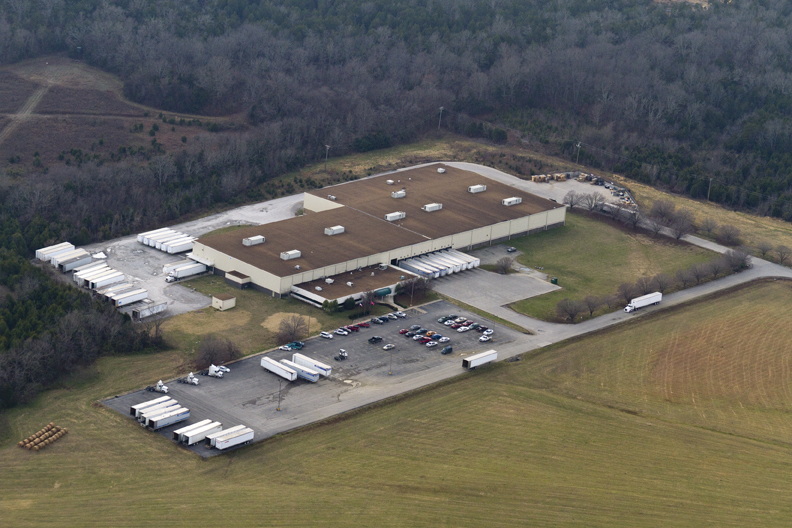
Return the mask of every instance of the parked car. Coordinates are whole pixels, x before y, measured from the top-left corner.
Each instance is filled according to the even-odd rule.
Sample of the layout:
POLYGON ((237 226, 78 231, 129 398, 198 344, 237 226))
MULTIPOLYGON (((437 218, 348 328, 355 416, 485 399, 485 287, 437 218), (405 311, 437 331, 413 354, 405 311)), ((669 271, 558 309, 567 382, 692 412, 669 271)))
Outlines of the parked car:
POLYGON ((441 317, 436 321, 439 323, 445 323, 449 318, 446 316, 442 317, 441 317))
POLYGON ((380 325, 384 323, 379 319, 380 318, 375 317, 370 320, 371 324, 372 323, 380 325))
POLYGON ((429 348, 437 346, 439 344, 435 341, 430 341, 426 343, 425 346, 429 348))
POLYGON ((463 322, 462 325, 467 327, 471 327, 472 329, 472 325, 475 324, 474 321, 470 320, 463 322))
POLYGON ((394 344, 386 344, 383 348, 383 350, 390 350, 396 347, 395 346, 394 344))
POLYGON ((494 335, 494 330, 490 329, 488 329, 483 332, 484 336, 491 336, 493 333, 494 335))
POLYGON ((462 324, 458 323, 455 323, 449 326, 453 329, 458 329, 462 327, 462 324))
POLYGON ((381 342, 384 339, 380 336, 374 336, 370 338, 369 337, 368 342, 373 344, 381 342))
POLYGON ((296 341, 289 344, 289 346, 293 349, 301 350, 305 345, 305 343, 300 341, 296 341))
POLYGON ((415 332, 411 331, 409 331, 405 333, 405 337, 414 337, 416 335, 415 332))
POLYGON ((518 250, 514 247, 508 247, 507 250, 508 253, 512 253, 517 251, 518 250))
POLYGON ((421 326, 416 324, 417 325, 413 325, 408 328, 412 331, 413 331, 417 330, 421 328, 421 326))
POLYGON ((225 366, 221 365, 219 366, 217 366, 218 371, 225 373, 230 373, 231 369, 225 366))
POLYGON ((442 336, 444 337, 441 337, 437 340, 441 343, 445 343, 450 342, 450 338, 448 337, 442 336))
POLYGON ((328 339, 332 339, 333 337, 333 335, 325 331, 321 331, 323 332, 320 332, 320 337, 328 339))
POLYGON ((409 330, 407 329, 400 329, 399 332, 399 334, 405 334, 409 332, 409 330))
POLYGON ((370 326, 371 325, 367 322, 361 322, 356 324, 358 325, 356 326, 364 328, 369 328, 370 326))
POLYGON ((390 321, 390 319, 386 316, 383 316, 379 317, 379 319, 382 323, 389 323, 390 321))
POLYGON ((450 319, 455 319, 459 316, 456 314, 449 314, 447 317, 450 319))
POLYGON ((468 320, 466 319, 468 318, 461 316, 455 319, 455 323, 462 323, 468 320))
POLYGON ((428 329, 424 328, 418 328, 420 329, 416 330, 416 334, 422 334, 422 335, 427 333, 428 331, 428 329))
POLYGON ((335 330, 335 334, 338 335, 345 336, 349 335, 350 332, 342 328, 339 328, 335 330))
POLYGON ((470 328, 466 326, 463 326, 459 328, 456 331, 460 333, 469 331, 470 329, 470 328))
POLYGON ((443 348, 441 352, 444 355, 449 354, 453 352, 453 348, 451 346, 447 346, 443 348))
POLYGON ((471 323, 473 324, 469 325, 471 329, 476 329, 480 327, 481 325, 477 323, 471 323))
POLYGON ((492 338, 491 337, 487 335, 484 335, 479 338, 480 343, 481 342, 484 342, 491 341, 492 338))
POLYGON ((418 341, 424 339, 424 336, 420 334, 414 334, 413 338, 411 338, 415 341, 418 341))
POLYGON ((430 337, 434 340, 438 340, 438 341, 443 337, 442 335, 438 333, 435 333, 430 337))
POLYGON ((431 331, 427 331, 425 335, 428 337, 430 337, 436 334, 438 332, 431 331))
POLYGON ((279 350, 286 351, 291 351, 292 349, 291 347, 287 345, 284 345, 279 347, 279 350))
POLYGON ((442 323, 446 326, 451 326, 455 324, 456 324, 454 319, 449 319, 442 323))
POLYGON ((398 319, 398 318, 395 313, 389 313, 391 314, 387 314, 386 317, 391 320, 395 320, 398 319))
POLYGON ((349 332, 358 332, 359 330, 359 328, 357 326, 351 325, 343 328, 349 332))
POLYGON ((424 344, 428 343, 432 341, 430 338, 423 337, 423 338, 419 340, 419 343, 424 344))
POLYGON ((481 333, 487 330, 489 328, 487 327, 482 325, 482 326, 477 327, 475 330, 480 333, 481 333))
POLYGON ((403 312, 399 311, 398 311, 393 314, 398 318, 406 318, 407 316, 403 312))

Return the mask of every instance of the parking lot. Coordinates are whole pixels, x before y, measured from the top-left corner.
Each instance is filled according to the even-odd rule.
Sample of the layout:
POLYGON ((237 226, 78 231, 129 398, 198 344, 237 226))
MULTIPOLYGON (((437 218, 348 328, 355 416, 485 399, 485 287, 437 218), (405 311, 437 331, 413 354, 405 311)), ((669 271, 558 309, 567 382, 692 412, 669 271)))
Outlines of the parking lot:
MULTIPOLYGON (((170 396, 192 411, 190 420, 161 429, 158 433, 170 439, 173 430, 206 419, 223 422, 223 429, 242 424, 254 429, 256 441, 463 373, 462 358, 481 351, 492 349, 518 341, 521 334, 458 308, 442 300, 422 307, 406 311, 407 317, 381 325, 372 325, 348 336, 334 335, 333 339, 311 338, 300 353, 333 366, 332 376, 313 383, 300 379, 290 383, 260 367, 261 355, 252 356, 230 365, 231 371, 222 380, 199 376, 199 387, 169 382, 170 396), (451 313, 466 317, 494 329, 493 342, 478 342, 482 334, 475 331, 459 333, 439 323, 436 319, 451 313), (444 343, 430 349, 398 332, 415 324, 450 337, 453 353, 446 355, 441 354, 444 343), (344 361, 333 360, 340 348, 346 349, 349 357, 344 361), (375 345, 368 342, 371 336, 383 336, 383 341, 375 345), (396 346, 391 352, 382 349, 389 342, 396 346), (281 404, 278 412, 279 384, 281 404)), ((129 417, 129 406, 156 398, 161 394, 142 390, 105 400, 103 404, 129 417)), ((217 450, 209 450, 200 443, 188 448, 204 457, 220 454, 217 450)), ((274 360, 291 359, 292 352, 277 350, 266 354, 274 360)))

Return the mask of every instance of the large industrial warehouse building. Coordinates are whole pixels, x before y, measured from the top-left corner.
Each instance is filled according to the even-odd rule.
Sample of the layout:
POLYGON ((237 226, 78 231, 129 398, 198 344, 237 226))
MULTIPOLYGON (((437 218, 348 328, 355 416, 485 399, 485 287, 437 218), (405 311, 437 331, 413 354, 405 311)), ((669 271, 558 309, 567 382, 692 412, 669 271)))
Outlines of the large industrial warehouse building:
POLYGON ((309 302, 320 304, 322 299, 343 299, 370 289, 396 283, 405 273, 392 267, 407 259, 447 249, 467 250, 562 225, 565 221, 566 206, 518 190, 475 173, 440 164, 436 164, 381 176, 368 178, 304 193, 305 215, 269 224, 249 227, 201 238, 194 243, 192 257, 214 266, 216 274, 224 275, 229 283, 242 287, 246 285, 275 296, 293 295, 309 302))

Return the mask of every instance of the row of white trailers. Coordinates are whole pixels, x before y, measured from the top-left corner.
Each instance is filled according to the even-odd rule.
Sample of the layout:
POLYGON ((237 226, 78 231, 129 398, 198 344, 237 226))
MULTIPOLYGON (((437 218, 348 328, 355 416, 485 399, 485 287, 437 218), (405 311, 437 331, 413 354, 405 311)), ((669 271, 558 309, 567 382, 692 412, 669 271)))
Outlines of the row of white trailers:
POLYGON ((290 382, 295 381, 298 377, 314 383, 318 381, 320 377, 329 377, 332 372, 331 366, 301 354, 294 353, 291 360, 283 359, 278 362, 266 356, 261 358, 261 367, 268 371, 273 373, 290 382))
POLYGON ((174 254, 192 250, 194 241, 198 238, 169 228, 163 228, 143 233, 137 235, 137 241, 142 244, 149 246, 170 254, 174 254))
POLYGON ((145 299, 149 296, 146 289, 140 288, 131 283, 125 282, 126 277, 123 273, 111 268, 103 261, 98 261, 80 267, 74 270, 73 279, 76 284, 94 290, 100 298, 111 303, 114 307, 122 307, 145 299))
MULTIPOLYGON (((220 450, 247 443, 253 440, 255 431, 241 424, 224 430, 221 422, 206 419, 193 424, 172 431, 173 439, 181 444, 191 446, 203 441, 207 447, 214 447, 220 450)), ((136 418, 140 424, 155 431, 164 427, 187 420, 190 415, 189 409, 181 407, 176 400, 168 396, 164 396, 149 401, 134 405, 130 407, 130 414, 136 418)))
POLYGON ((69 242, 61 243, 36 250, 36 258, 42 261, 50 263, 53 267, 64 273, 71 271, 81 266, 91 263, 93 258, 91 254, 83 249, 79 249, 69 242))
POLYGON ((480 266, 480 259, 471 256, 451 249, 436 252, 404 260, 399 263, 399 267, 411 272, 427 278, 436 278, 474 268, 480 266))

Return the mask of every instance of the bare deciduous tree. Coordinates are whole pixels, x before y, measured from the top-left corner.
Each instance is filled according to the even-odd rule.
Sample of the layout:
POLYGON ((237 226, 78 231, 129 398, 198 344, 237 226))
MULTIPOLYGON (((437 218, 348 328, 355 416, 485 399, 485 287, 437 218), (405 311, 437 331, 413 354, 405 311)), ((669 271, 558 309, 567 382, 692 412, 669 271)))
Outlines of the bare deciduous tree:
POLYGON ((625 303, 629 303, 636 295, 636 289, 634 284, 628 283, 623 283, 618 287, 617 291, 620 299, 624 301, 625 303))
POLYGON ((644 277, 639 277, 635 284, 635 286, 638 292, 643 295, 650 293, 654 291, 654 283, 652 278, 643 276, 644 277))
POLYGON ((583 194, 579 194, 574 191, 570 191, 563 197, 563 203, 567 205, 571 208, 575 207, 582 202, 583 194))
POLYGON ((699 284, 709 272, 707 264, 698 263, 693 265, 689 268, 689 272, 697 284, 699 284))
POLYGON ((729 267, 727 262, 722 258, 717 258, 712 260, 707 264, 708 270, 713 279, 717 279, 719 275, 725 271, 729 267))
POLYGON ((306 318, 296 314, 294 314, 281 320, 277 335, 278 343, 284 344, 299 340, 307 336, 309 332, 309 325, 306 318))
POLYGON ((507 274, 511 268, 513 263, 513 259, 506 257, 502 257, 495 263, 494 267, 494 271, 500 274, 507 274))
POLYGON ((664 227, 663 221, 656 217, 651 216, 646 218, 645 224, 649 230, 654 236, 658 236, 664 227))
POLYGON ((681 209, 674 214, 669 226, 675 239, 679 240, 683 237, 694 232, 695 230, 693 223, 693 215, 691 211, 686 209, 681 209))
POLYGON ((792 254, 792 249, 784 245, 779 245, 775 247, 775 253, 778 260, 778 263, 785 266, 787 262, 792 254))
POLYGON ((657 291, 664 293, 674 285, 674 279, 670 276, 664 273, 661 273, 654 276, 652 280, 653 288, 657 291))
POLYGON ((662 199, 654 202, 650 210, 649 215, 657 219, 667 226, 673 222, 676 209, 676 207, 674 203, 668 200, 662 200, 662 199))
POLYGON ((734 226, 730 225, 722 225, 718 230, 717 234, 717 238, 718 242, 724 245, 731 246, 739 245, 740 241, 741 233, 739 229, 734 226))
POLYGON ((557 304, 556 310, 559 317, 572 323, 574 323, 576 318, 586 309, 580 301, 570 300, 565 298, 557 304))
POLYGON ((203 369, 208 368, 211 364, 220 365, 237 358, 241 357, 241 352, 237 346, 228 339, 213 335, 206 335, 201 340, 195 360, 196 369, 203 369))
POLYGON ((683 288, 685 288, 695 280, 691 273, 689 269, 683 270, 678 270, 675 275, 678 282, 682 284, 683 288))
POLYGON ((709 236, 718 230, 719 224, 713 219, 709 217, 705 217, 701 222, 699 228, 701 232, 705 233, 709 236))
POLYGON ((740 247, 727 251, 724 255, 724 257, 733 271, 738 272, 751 267, 751 256, 747 249, 740 247))
POLYGON ((770 242, 762 240, 758 242, 755 249, 759 252, 761 257, 763 258, 769 253, 773 250, 773 246, 770 242))
POLYGON ((603 303, 606 305, 609 310, 611 310, 615 307, 619 305, 621 302, 620 296, 616 294, 611 294, 603 297, 602 298, 603 303))
POLYGON ((599 211, 602 207, 605 202, 604 198, 601 194, 597 192, 592 193, 584 195, 581 203, 584 208, 591 212, 599 211))
POLYGON ((589 312, 590 316, 593 316, 593 313, 604 304, 603 300, 600 297, 588 295, 583 300, 583 304, 589 312))

